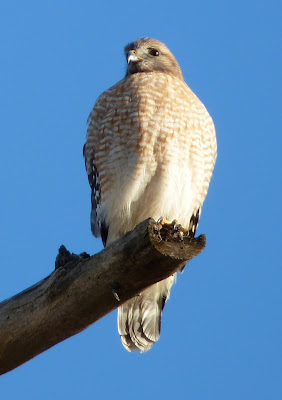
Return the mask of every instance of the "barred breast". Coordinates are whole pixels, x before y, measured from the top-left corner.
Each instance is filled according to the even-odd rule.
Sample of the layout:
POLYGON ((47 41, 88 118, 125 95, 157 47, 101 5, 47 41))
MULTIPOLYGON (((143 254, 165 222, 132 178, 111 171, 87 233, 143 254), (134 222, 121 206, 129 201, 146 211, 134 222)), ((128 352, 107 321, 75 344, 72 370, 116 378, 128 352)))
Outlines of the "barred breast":
POLYGON ((108 243, 130 230, 147 217, 157 219, 162 216, 169 220, 177 219, 182 226, 188 228, 191 217, 201 206, 206 196, 216 157, 216 142, 214 125, 205 107, 184 81, 160 72, 132 74, 102 94, 98 99, 89 117, 89 124, 85 149, 86 166, 89 171, 94 163, 98 171, 101 191, 99 218, 104 221, 109 228, 108 243))

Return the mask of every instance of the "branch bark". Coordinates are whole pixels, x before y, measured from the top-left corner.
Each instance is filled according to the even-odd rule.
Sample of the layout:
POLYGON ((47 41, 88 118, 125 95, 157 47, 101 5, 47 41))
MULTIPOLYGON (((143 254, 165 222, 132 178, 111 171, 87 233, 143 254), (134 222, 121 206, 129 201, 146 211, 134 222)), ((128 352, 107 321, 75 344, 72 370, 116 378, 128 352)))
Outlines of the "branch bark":
POLYGON ((147 219, 140 224, 132 231, 117 240, 104 250, 92 257, 87 257, 84 253, 80 255, 71 255, 62 247, 59 256, 56 261, 56 270, 43 280, 11 298, 0 303, 0 375, 15 368, 63 340, 83 330, 149 286, 169 276, 175 272, 203 250, 205 246, 205 234, 195 239, 188 238, 180 239, 178 235, 172 235, 170 231, 164 228, 160 230, 154 219, 147 219))

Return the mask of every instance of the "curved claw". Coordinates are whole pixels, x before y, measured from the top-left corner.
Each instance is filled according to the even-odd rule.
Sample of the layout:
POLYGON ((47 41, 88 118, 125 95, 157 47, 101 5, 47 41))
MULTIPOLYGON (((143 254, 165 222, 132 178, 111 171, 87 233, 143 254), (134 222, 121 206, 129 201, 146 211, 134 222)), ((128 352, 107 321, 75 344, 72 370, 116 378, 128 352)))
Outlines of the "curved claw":
POLYGON ((178 222, 175 218, 174 220, 170 222, 164 217, 160 217, 157 221, 157 224, 160 231, 163 228, 167 228, 165 229, 170 230, 171 235, 178 237, 182 240, 183 240, 183 237, 188 235, 188 230, 182 227, 182 225, 178 223, 178 222))

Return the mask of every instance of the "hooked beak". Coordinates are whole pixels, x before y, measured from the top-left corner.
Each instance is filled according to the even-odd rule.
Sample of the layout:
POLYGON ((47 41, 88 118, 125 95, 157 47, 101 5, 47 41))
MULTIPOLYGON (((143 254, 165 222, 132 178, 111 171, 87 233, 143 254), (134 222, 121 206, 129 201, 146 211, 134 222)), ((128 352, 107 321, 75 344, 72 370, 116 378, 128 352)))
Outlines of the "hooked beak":
POLYGON ((128 55, 127 60, 128 64, 132 62, 134 62, 132 63, 138 62, 142 60, 142 58, 138 56, 136 50, 130 50, 128 53, 128 55))

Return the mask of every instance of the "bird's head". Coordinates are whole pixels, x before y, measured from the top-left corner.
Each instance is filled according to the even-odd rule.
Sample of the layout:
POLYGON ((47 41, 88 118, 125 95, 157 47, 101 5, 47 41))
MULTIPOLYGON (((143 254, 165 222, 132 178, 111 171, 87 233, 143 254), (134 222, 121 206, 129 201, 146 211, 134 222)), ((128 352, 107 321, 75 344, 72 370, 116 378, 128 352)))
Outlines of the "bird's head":
POLYGON ((151 72, 156 71, 170 74, 171 75, 179 77, 177 78, 183 79, 182 73, 179 65, 175 58, 165 44, 157 40, 149 38, 142 38, 128 44, 125 48, 125 53, 127 61, 127 71, 126 76, 136 73, 143 72, 151 72))

